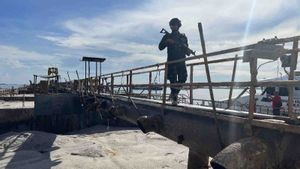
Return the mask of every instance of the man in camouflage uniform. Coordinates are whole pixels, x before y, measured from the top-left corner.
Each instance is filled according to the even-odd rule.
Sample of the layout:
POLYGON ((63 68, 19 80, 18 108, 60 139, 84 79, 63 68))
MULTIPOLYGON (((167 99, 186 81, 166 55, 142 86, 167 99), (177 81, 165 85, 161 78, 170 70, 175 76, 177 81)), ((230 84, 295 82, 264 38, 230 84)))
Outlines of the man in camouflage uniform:
MULTIPOLYGON (((179 28, 181 27, 181 22, 178 18, 174 18, 170 20, 169 25, 172 31, 173 32, 168 34, 168 33, 164 35, 159 44, 159 49, 164 50, 167 46, 167 51, 168 55, 167 62, 186 58, 186 55, 190 55, 191 54, 189 50, 188 49, 188 42, 187 37, 183 34, 179 32, 179 28)), ((167 78, 170 82, 171 84, 176 83, 185 83, 187 79, 187 73, 185 61, 184 61, 176 63, 170 64, 168 66, 167 78)), ((171 91, 170 98, 172 102, 173 105, 177 105, 178 95, 180 91, 180 87, 176 86, 177 87, 171 87, 171 91)))

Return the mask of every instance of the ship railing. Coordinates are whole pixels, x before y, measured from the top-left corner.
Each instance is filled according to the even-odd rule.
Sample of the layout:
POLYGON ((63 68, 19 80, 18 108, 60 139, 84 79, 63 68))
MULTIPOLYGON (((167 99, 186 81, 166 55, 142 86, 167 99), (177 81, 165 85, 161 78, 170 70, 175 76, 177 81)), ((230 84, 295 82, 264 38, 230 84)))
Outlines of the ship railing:
MULTIPOLYGON (((106 92, 114 95, 121 91, 128 96, 133 96, 138 97, 139 94, 141 97, 150 99, 159 98, 162 100, 162 106, 165 106, 167 100, 169 87, 178 88, 185 90, 188 90, 188 96, 185 96, 185 100, 189 101, 189 104, 194 104, 195 98, 193 93, 195 89, 208 88, 210 89, 211 105, 215 110, 216 104, 212 88, 230 88, 227 105, 228 109, 232 103, 232 93, 234 88, 244 88, 243 92, 249 89, 250 91, 248 107, 249 115, 249 119, 253 119, 253 114, 255 111, 255 92, 257 87, 268 87, 272 86, 277 87, 287 87, 289 91, 288 103, 290 103, 288 109, 288 116, 291 118, 295 118, 295 114, 293 110, 293 95, 294 97, 293 88, 296 86, 300 86, 300 80, 291 80, 257 81, 257 58, 251 58, 249 62, 250 72, 251 77, 250 81, 241 81, 239 82, 235 81, 236 66, 238 61, 244 59, 240 53, 246 50, 250 50, 254 48, 256 44, 252 44, 250 45, 234 48, 208 53, 204 49, 202 54, 173 61, 160 63, 111 73, 101 75, 101 84, 98 91, 101 92, 106 92), (230 81, 222 82, 212 82, 210 78, 210 73, 208 65, 222 63, 226 62, 234 62, 233 65, 232 76, 230 81), (172 84, 168 83, 167 78, 168 65, 185 61, 189 74, 188 82, 172 84), (195 82, 195 67, 201 66, 205 65, 205 71, 208 82, 195 82), (137 94, 135 88, 144 88, 144 92, 137 94), (136 76, 141 76, 142 74, 147 83, 140 83, 141 79, 136 76), (163 76, 157 80, 157 74, 161 75, 162 73, 163 76), (223 55, 227 55, 226 58, 219 58, 223 55), (121 79, 119 84, 117 78, 121 79), (235 57, 228 57, 229 54, 235 57), (208 62, 207 58, 212 58, 208 62), (133 78, 137 78, 135 82, 133 78), (155 90, 159 88, 163 90, 155 90)), ((292 37, 279 39, 274 39, 267 43, 277 44, 292 43, 293 48, 285 51, 290 55, 292 60, 297 60, 298 54, 299 52, 298 43, 300 36, 296 36, 292 37)), ((294 75, 295 65, 290 67, 289 79, 294 79, 294 75)), ((202 40, 202 49, 206 48, 202 40)))

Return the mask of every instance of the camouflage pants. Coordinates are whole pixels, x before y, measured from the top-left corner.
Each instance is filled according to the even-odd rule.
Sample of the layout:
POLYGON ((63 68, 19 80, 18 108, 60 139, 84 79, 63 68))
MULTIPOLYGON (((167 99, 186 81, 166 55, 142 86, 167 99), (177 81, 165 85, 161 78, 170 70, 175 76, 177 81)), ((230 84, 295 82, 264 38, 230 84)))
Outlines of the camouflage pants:
MULTIPOLYGON (((185 83, 187 79, 187 72, 185 62, 180 63, 170 64, 168 67, 167 78, 170 82, 171 84, 178 83, 185 83)), ((171 95, 177 95, 180 91, 181 86, 177 86, 175 87, 171 87, 171 95)))

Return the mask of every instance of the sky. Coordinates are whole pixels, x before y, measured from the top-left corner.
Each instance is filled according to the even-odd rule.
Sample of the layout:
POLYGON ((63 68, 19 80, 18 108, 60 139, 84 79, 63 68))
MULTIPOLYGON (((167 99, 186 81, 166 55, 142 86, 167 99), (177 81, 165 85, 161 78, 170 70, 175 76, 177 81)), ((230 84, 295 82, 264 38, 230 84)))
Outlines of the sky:
MULTIPOLYGON (((163 27, 169 30, 168 21, 174 17, 178 17, 182 22, 181 32, 185 33, 188 38, 190 47, 201 54, 201 47, 197 25, 198 21, 202 23, 208 52, 210 52, 257 42, 265 38, 272 38, 276 36, 280 38, 300 35, 300 0, 234 0, 230 1, 218 0, 188 0, 184 1, 158 0, 50 0, 0 0, 0 60, 0 83, 9 83, 28 84, 33 74, 46 75, 48 67, 57 66, 63 79, 67 77, 66 71, 70 72, 71 79, 77 78, 74 71, 79 70, 80 78, 84 75, 83 63, 79 60, 83 56, 103 57, 107 59, 103 64, 103 72, 107 73, 166 61, 166 51, 159 51, 157 46, 162 36, 159 32, 163 27)), ((222 81, 226 75, 229 81, 232 68, 232 63, 210 66, 214 81, 222 81)), ((276 61, 261 68, 263 73, 259 73, 259 78, 265 78, 275 75, 280 63, 276 61)), ((246 64, 240 63, 238 67, 237 78, 243 79, 249 72, 246 64)), ((205 74, 204 69, 200 67, 196 69, 198 76, 205 74)))

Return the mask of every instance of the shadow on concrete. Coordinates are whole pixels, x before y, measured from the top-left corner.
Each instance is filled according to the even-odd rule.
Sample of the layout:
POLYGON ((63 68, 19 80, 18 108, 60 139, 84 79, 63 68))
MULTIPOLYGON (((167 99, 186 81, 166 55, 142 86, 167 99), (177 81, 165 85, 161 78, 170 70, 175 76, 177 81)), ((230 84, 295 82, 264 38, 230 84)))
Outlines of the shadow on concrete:
POLYGON ((60 161, 52 161, 50 157, 50 152, 60 148, 56 147, 53 147, 53 143, 56 138, 55 134, 39 132, 37 131, 33 131, 31 132, 24 132, 16 134, 12 133, 7 133, 1 136, 0 140, 3 146, 3 150, 0 154, 1 167, 3 167, 7 169, 12 168, 21 168, 23 169, 36 168, 48 169, 62 162, 60 161))

